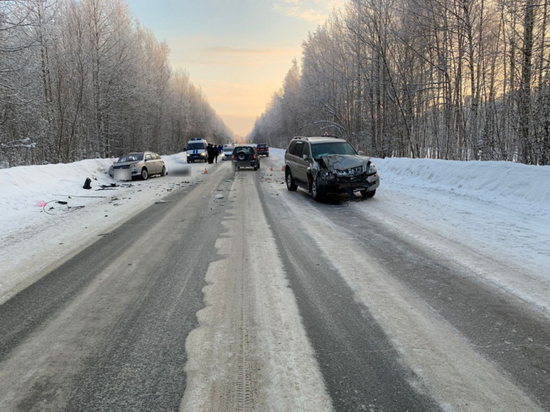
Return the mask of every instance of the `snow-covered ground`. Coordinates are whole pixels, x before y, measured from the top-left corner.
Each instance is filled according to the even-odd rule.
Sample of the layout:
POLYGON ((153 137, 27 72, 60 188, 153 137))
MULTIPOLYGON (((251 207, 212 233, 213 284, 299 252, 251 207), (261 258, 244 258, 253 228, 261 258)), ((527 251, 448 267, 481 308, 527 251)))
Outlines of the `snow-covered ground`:
POLYGON ((375 160, 382 177, 376 208, 382 209, 387 223, 411 238, 462 266, 468 267, 480 281, 489 283, 518 297, 550 316, 550 167, 530 166, 508 162, 471 162, 392 158, 375 160))
MULTIPOLYGON (((441 248, 444 254, 444 244, 437 245, 429 233, 442 234, 448 240, 456 239, 494 258, 495 262, 513 262, 518 269, 516 279, 500 277, 498 271, 484 270, 486 281, 496 284, 550 313, 550 186, 550 166, 538 167, 506 162, 466 162, 417 159, 374 159, 381 175, 381 185, 373 201, 352 204, 368 213, 370 209, 391 214, 388 222, 428 246, 441 248), (421 231, 411 229, 412 224, 419 227, 421 231)), ((30 284, 45 272, 141 210, 159 200, 170 191, 198 184, 204 177, 204 170, 213 166, 206 164, 185 165, 185 153, 163 156, 170 174, 112 188, 108 186, 114 182, 106 172, 113 160, 89 160, 68 164, 20 167, 0 170, 0 303, 30 284), (92 190, 82 189, 86 177, 92 178, 92 190)), ((272 149, 270 159, 282 164, 284 150, 272 149)), ((279 165, 275 172, 282 175, 279 165)))
POLYGON ((172 190, 189 187, 200 182, 205 176, 204 171, 214 166, 204 163, 186 164, 186 152, 163 157, 170 175, 163 177, 152 177, 146 181, 117 182, 118 187, 110 187, 115 181, 108 174, 108 169, 115 159, 85 160, 70 164, 18 167, 0 170, 0 304, 33 282, 48 269, 58 265, 62 259, 67 259, 86 245, 90 244, 135 214, 158 201, 172 190), (92 179, 91 189, 87 190, 83 188, 86 178, 92 179), (66 206, 56 201, 67 202, 66 206))

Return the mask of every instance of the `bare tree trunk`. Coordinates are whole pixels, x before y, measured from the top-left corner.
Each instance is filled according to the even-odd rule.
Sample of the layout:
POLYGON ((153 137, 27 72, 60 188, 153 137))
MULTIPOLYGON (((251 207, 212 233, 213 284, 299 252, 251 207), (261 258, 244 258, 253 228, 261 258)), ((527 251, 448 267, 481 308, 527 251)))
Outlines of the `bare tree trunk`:
POLYGON ((520 154, 523 162, 532 164, 533 160, 532 145, 530 139, 531 96, 532 57, 533 51, 533 38, 535 6, 534 0, 526 0, 525 9, 524 22, 523 26, 524 32, 522 55, 523 59, 522 64, 521 73, 520 105, 519 109, 520 121, 520 133, 521 139, 520 146, 521 150, 520 154))

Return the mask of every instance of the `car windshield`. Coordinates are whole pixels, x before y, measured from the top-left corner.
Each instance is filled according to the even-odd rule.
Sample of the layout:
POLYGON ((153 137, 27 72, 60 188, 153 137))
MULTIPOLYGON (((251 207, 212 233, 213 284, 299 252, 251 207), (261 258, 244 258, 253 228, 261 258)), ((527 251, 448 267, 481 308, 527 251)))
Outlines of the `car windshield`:
POLYGON ((357 153, 349 143, 344 141, 340 142, 333 142, 312 144, 312 153, 314 158, 318 158, 326 155, 335 154, 352 155, 356 155, 357 153))
POLYGON ((134 161, 142 161, 143 159, 144 154, 142 153, 129 153, 131 154, 127 154, 119 158, 120 159, 116 162, 119 163, 134 161))
POLYGON ((189 143, 187 150, 193 150, 204 149, 204 143, 200 142, 192 142, 194 143, 189 143))

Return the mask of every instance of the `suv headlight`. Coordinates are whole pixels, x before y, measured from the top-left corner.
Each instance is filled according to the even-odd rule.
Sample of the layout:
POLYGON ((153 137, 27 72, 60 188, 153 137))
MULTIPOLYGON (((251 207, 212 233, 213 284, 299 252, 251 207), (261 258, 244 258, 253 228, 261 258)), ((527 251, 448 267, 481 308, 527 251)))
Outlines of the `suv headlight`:
POLYGON ((373 174, 377 172, 377 170, 375 164, 371 162, 368 167, 368 169, 367 173, 369 174, 373 174))

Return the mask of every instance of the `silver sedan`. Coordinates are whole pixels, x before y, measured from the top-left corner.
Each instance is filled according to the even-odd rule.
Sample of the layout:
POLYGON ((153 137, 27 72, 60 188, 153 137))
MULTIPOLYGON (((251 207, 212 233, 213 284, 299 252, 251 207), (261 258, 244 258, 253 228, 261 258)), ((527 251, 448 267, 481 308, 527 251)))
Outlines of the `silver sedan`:
POLYGON ((165 176, 167 173, 165 164, 158 154, 148 151, 143 152, 134 152, 123 155, 109 168, 109 175, 117 180, 130 180, 134 177, 141 177, 141 179, 145 180, 152 175, 156 175, 165 176))

